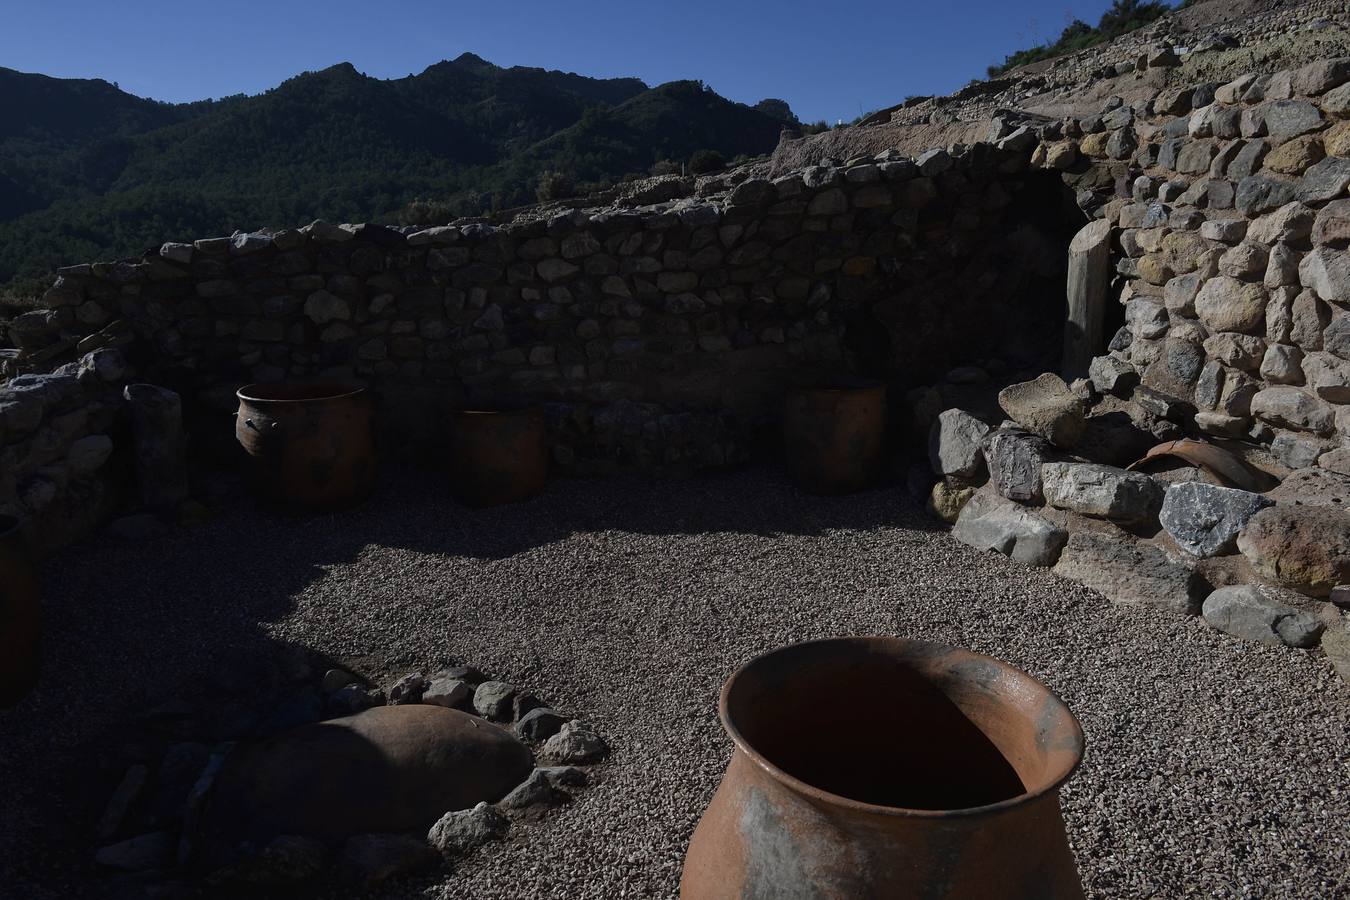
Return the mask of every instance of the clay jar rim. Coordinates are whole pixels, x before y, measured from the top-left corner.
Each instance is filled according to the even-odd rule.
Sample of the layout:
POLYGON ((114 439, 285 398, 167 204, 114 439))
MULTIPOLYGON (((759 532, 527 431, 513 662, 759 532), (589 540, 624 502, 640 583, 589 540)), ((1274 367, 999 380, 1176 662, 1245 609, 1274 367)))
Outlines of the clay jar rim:
POLYGON ((365 386, 354 382, 332 381, 298 382, 285 381, 272 383, 256 383, 245 385, 235 392, 239 400, 253 404, 316 404, 351 398, 368 392, 365 386), (292 391, 293 396, 264 396, 269 393, 281 394, 292 391))
POLYGON ((828 806, 880 817, 936 820, 994 815, 1020 807, 1056 791, 1071 777, 1081 764, 1085 745, 1085 737, 1080 724, 1061 698, 1036 678, 1005 662, 977 652, 938 643, 887 636, 847 636, 797 642, 759 654, 737 668, 724 684, 719 697, 718 711, 721 724, 739 751, 776 781, 806 798, 828 806), (1075 745, 1069 761, 1036 788, 995 803, 981 806, 931 810, 881 805, 853 799, 818 788, 783 771, 752 746, 730 719, 729 698, 738 680, 754 667, 779 654, 799 652, 814 645, 880 645, 898 649, 922 649, 943 654, 957 654, 995 666, 1002 674, 1016 679, 1022 686, 1044 695, 1070 730, 1075 745))

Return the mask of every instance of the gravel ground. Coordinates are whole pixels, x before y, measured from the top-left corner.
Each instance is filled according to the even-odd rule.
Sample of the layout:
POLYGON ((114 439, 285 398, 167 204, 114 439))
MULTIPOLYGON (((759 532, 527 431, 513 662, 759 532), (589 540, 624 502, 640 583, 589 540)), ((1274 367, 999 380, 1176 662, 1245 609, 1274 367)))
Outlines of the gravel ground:
POLYGON ((714 715, 717 692, 730 670, 751 656, 783 643, 830 635, 884 633, 950 642, 1003 658, 1041 678, 1075 710, 1088 736, 1087 761, 1062 793, 1067 825, 1088 895, 1094 897, 1349 897, 1350 879, 1350 692, 1319 655, 1252 645, 1211 631, 1199 620, 1112 605, 1087 588, 960 545, 937 530, 898 487, 829 500, 800 495, 767 469, 681 481, 562 481, 528 504, 477 512, 458 507, 422 473, 396 472, 368 507, 342 516, 302 522, 260 516, 244 501, 230 505, 208 524, 155 543, 133 546, 97 541, 71 549, 44 567, 51 641, 43 689, 1 720, 0 896, 101 896, 88 861, 90 824, 125 763, 107 759, 108 737, 129 714, 199 683, 247 685, 250 664, 288 641, 389 674, 468 661, 594 723, 615 750, 575 802, 443 875, 391 887, 380 896, 454 898, 675 897, 684 847, 725 766, 731 749, 714 715), (85 765, 71 765, 65 747, 102 747, 85 765))

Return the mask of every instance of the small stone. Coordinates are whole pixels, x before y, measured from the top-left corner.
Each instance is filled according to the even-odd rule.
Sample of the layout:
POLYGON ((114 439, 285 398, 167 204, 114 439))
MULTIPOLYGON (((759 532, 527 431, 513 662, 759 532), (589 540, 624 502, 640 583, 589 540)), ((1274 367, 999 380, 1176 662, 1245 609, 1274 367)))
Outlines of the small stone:
POLYGON ((1297 387, 1278 385, 1258 391, 1251 399, 1251 413, 1275 426, 1307 431, 1324 435, 1330 434, 1334 429, 1334 417, 1331 409, 1325 402, 1297 387))
POLYGON ((502 838, 509 830, 511 822, 494 807, 485 802, 480 802, 471 809, 447 812, 430 829, 427 836, 428 843, 445 855, 463 855, 484 844, 502 838))
POLYGON ((513 700, 517 690, 513 685, 498 681, 488 681, 478 686, 474 694, 473 705, 477 714, 494 721, 511 722, 513 711, 513 700))
POLYGON ((1210 330, 1244 333, 1255 333, 1264 326, 1264 318, 1268 297, 1262 285, 1243 282, 1229 276, 1218 276, 1205 282, 1197 294, 1195 300, 1195 310, 1198 317, 1210 330))
POLYGON ((359 684, 349 684, 331 693, 328 698, 328 707, 338 715, 349 715, 361 712, 368 709, 386 704, 383 692, 370 690, 359 684))
POLYGON ((1343 681, 1350 683, 1350 630, 1342 629, 1330 629, 1324 632, 1321 641, 1321 648, 1343 681))
POLYGON ((1334 473, 1350 477, 1350 448, 1337 448, 1321 455, 1318 459, 1318 465, 1322 468, 1334 473))
POLYGON ((519 734, 526 739, 533 741, 544 741, 558 733, 567 719, 551 709, 544 707, 539 707, 526 712, 519 720, 517 727, 519 734))
POLYGON ((1044 567, 1054 565, 1068 537, 1065 530, 1042 516, 992 492, 979 490, 965 505, 951 534, 953 538, 978 550, 994 550, 1028 565, 1044 567))
POLYGON ((1306 648, 1316 646, 1325 626, 1312 615, 1279 602, 1270 596, 1270 591, 1258 585, 1244 584, 1223 587, 1210 594, 1203 604, 1203 615, 1207 623, 1219 630, 1237 637, 1266 644, 1306 648))
POLYGON ((374 886, 394 877, 420 872, 436 867, 440 862, 440 854, 423 840, 405 834, 366 834, 351 837, 346 840, 343 850, 344 861, 353 871, 360 882, 366 886, 374 886))
POLYGON ((1039 503, 1043 498, 1042 466, 1051 458, 1051 449, 1047 442, 1039 436, 1019 429, 1004 427, 993 432, 985 439, 985 454, 990 474, 990 484, 999 495, 1011 500, 1027 503, 1039 503))
POLYGON ((1239 532, 1258 511, 1272 504, 1271 500, 1259 494, 1196 481, 1169 485, 1167 489, 1159 516, 1162 527, 1182 549, 1199 558, 1208 558, 1233 550, 1239 532))
POLYGON ((309 295, 304 305, 304 313, 314 322, 321 325, 336 321, 349 321, 352 316, 351 309, 347 301, 325 290, 319 290, 309 295))
POLYGON ((1139 380, 1138 372, 1131 364, 1112 355, 1094 357, 1089 366, 1089 377, 1095 389, 1100 393, 1126 397, 1139 380))
POLYGON ((432 680, 422 695, 421 702, 450 708, 463 709, 470 704, 475 690, 465 681, 451 678, 439 677, 432 680))
POLYGON ((1043 465, 1041 472, 1045 497, 1049 505, 1085 515, 1122 521, 1138 521, 1151 517, 1163 493, 1158 485, 1147 475, 1110 466, 1087 463, 1050 462, 1043 465))
POLYGON ((1262 360, 1259 371, 1262 378, 1274 384, 1299 385, 1305 380, 1302 366, 1303 352, 1297 348, 1283 344, 1272 344, 1267 348, 1262 360))
POLYGON ((606 743, 592 730, 584 724, 574 720, 564 723, 558 733, 548 739, 543 748, 543 755, 562 764, 586 764, 596 762, 608 755, 609 749, 606 743))
POLYGON ((397 681, 391 688, 389 692, 389 704, 394 705, 401 705, 419 703, 429 683, 422 673, 410 673, 397 681))
POLYGON ((556 788, 545 772, 536 768, 526 780, 511 791, 497 804, 503 809, 513 811, 536 811, 541 808, 549 808, 563 805, 571 799, 570 795, 556 788))
POLYGON ((943 478, 937 481, 929 493, 926 503, 926 510, 936 518, 948 524, 955 524, 963 507, 975 492, 974 487, 943 478))
POLYGON ((1326 448, 1325 442, 1319 439, 1288 432, 1282 432, 1275 437, 1270 446, 1271 454, 1284 465, 1293 470, 1308 468, 1317 464, 1318 459, 1326 448))
POLYGON ((929 456, 934 472, 939 475, 972 478, 982 470, 984 465, 981 443, 990 430, 989 426, 961 409, 949 409, 942 412, 932 426, 929 435, 929 456))

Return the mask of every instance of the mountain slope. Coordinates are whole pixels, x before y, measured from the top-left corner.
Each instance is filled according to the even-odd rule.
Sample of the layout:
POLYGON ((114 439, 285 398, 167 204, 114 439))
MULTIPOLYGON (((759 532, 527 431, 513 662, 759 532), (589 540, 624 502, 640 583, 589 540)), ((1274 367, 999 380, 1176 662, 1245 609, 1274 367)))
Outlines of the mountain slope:
POLYGON ((720 97, 696 82, 675 82, 650 89, 637 78, 601 79, 528 67, 501 68, 469 53, 405 78, 384 80, 364 76, 348 63, 301 74, 260 95, 174 106, 137 98, 106 82, 57 79, 0 69, 0 283, 42 273, 63 262, 136 253, 159 242, 326 217, 345 220, 388 219, 415 197, 432 197, 461 213, 530 202, 540 172, 559 169, 576 181, 605 181, 648 168, 658 159, 684 159, 698 149, 714 149, 729 157, 771 151, 784 119, 720 97))

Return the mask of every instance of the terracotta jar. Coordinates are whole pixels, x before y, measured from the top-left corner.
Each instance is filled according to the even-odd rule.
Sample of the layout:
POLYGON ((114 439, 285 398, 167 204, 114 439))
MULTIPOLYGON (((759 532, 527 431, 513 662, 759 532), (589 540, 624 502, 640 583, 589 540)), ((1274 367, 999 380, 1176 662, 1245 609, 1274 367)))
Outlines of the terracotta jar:
POLYGON ((519 501, 540 492, 546 482, 548 463, 545 422, 542 412, 536 407, 514 410, 461 410, 451 414, 449 443, 452 489, 460 500, 470 506, 485 507, 519 501))
POLYGON ((372 406, 368 392, 360 385, 341 382, 252 384, 237 391, 240 404, 236 421, 236 437, 250 458, 256 486, 262 501, 292 512, 332 512, 355 505, 370 496, 376 473, 376 457, 372 429, 372 406))
POLYGON ((0 516, 0 708, 9 708, 18 703, 35 685, 39 674, 41 629, 41 614, 38 576, 27 552, 19 520, 8 516, 0 516))
POLYGON ((723 781, 694 833, 684 865, 680 896, 686 900, 777 897, 888 900, 892 898, 1079 898, 1083 895, 1059 809, 1058 790, 1078 766, 1083 750, 1083 731, 1064 704, 1035 679, 997 660, 965 650, 895 637, 833 639, 797 644, 762 655, 739 669, 724 686, 718 711, 735 748, 723 781))
POLYGON ((886 388, 882 383, 860 378, 842 378, 823 385, 796 390, 787 398, 783 430, 785 461, 790 475, 798 485, 811 492, 822 494, 845 493, 861 489, 874 479, 880 469, 886 420, 886 388))

